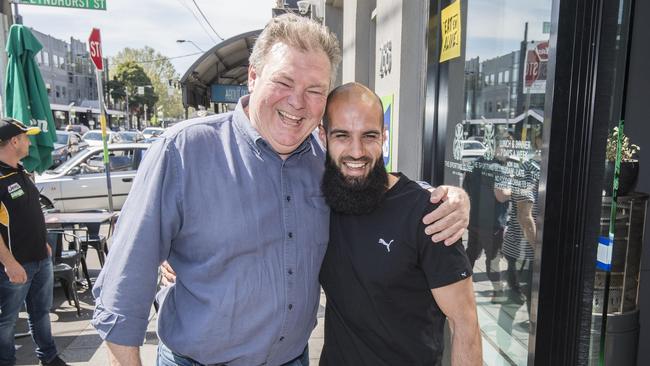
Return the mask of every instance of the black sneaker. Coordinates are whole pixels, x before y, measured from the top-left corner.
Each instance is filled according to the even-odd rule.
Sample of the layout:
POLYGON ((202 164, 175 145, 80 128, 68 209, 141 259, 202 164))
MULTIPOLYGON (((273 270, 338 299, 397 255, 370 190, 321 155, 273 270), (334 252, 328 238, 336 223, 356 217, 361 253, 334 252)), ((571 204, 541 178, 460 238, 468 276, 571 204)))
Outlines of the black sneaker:
POLYGON ((57 355, 55 358, 48 362, 41 361, 40 364, 40 365, 45 366, 70 366, 57 355))

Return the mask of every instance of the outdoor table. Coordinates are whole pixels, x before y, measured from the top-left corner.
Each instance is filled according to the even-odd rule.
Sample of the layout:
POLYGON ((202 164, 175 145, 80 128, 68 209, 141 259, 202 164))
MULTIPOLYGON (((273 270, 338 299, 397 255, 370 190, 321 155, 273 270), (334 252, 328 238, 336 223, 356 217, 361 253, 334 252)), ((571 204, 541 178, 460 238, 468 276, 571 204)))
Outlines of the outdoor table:
MULTIPOLYGON (((71 228, 73 230, 77 227, 92 224, 99 224, 110 223, 112 219, 116 218, 120 214, 116 212, 99 211, 97 212, 85 212, 65 213, 57 212, 47 213, 49 212, 44 213, 45 221, 47 227, 59 227, 63 229, 71 228)), ((61 256, 61 246, 57 245, 55 256, 61 256)))

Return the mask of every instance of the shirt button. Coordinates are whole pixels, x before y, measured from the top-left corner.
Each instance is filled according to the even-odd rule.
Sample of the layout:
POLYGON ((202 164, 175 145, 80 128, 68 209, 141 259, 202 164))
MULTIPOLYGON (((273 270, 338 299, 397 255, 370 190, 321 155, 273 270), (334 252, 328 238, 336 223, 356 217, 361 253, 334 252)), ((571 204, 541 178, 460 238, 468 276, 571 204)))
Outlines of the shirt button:
POLYGON ((286 199, 289 203, 291 199, 291 196, 286 196, 286 199))
POLYGON ((279 340, 281 343, 284 339, 284 338, 282 335, 279 340))
POLYGON ((289 275, 292 275, 293 274, 293 270, 291 269, 289 269, 288 272, 289 275))
POLYGON ((289 303, 288 308, 290 311, 293 307, 293 305, 291 304, 290 305, 289 303))
POLYGON ((293 233, 291 232, 289 232, 288 235, 289 238, 293 238, 293 233))

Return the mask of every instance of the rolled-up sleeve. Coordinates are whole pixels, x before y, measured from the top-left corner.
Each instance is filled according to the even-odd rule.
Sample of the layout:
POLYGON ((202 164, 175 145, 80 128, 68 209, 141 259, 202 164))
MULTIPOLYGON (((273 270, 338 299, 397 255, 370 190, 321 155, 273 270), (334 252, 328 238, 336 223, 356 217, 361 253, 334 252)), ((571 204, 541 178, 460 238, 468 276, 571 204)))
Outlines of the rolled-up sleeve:
POLYGON ((168 257, 172 242, 182 227, 181 176, 182 162, 172 139, 165 138, 156 142, 149 148, 137 174, 130 192, 121 212, 112 242, 109 256, 93 288, 93 294, 96 302, 92 322, 102 339, 121 345, 132 346, 139 346, 143 343, 152 302, 156 292, 157 270, 160 263, 168 257))

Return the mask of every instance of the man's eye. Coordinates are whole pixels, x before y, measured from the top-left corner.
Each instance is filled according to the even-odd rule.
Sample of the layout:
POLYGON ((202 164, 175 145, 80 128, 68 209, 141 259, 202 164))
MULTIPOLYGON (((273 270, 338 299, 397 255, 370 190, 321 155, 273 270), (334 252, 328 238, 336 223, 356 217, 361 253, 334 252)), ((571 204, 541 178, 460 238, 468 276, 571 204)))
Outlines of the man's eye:
POLYGON ((290 86, 286 83, 281 81, 276 81, 276 83, 282 85, 280 86, 288 87, 290 86))

